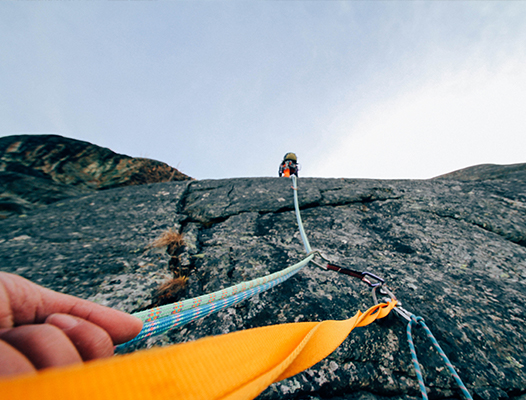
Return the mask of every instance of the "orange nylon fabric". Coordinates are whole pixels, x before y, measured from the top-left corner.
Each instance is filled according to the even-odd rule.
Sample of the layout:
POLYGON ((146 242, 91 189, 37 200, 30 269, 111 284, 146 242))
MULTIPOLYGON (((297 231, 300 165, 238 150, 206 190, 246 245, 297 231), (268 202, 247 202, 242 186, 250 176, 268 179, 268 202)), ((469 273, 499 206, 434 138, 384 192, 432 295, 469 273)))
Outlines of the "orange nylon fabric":
POLYGON ((45 370, 39 373, 0 381, 0 392, 3 399, 44 400, 103 400, 226 399, 233 400, 254 398, 272 383, 294 375, 312 366, 333 352, 355 327, 361 327, 387 315, 396 304, 396 299, 389 302, 372 307, 363 314, 359 311, 349 320, 293 323, 256 328, 171 346, 141 351, 132 354, 95 361, 71 367, 45 370))

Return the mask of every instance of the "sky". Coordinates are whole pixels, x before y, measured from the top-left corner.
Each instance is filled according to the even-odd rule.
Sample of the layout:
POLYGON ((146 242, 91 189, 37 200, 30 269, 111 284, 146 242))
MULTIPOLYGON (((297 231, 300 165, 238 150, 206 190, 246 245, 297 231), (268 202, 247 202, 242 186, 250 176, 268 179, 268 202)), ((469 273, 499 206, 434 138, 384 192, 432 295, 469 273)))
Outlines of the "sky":
POLYGON ((0 135, 52 133, 89 142, 134 157, 146 157, 164 162, 197 179, 276 176, 280 161, 289 150, 297 154, 302 176, 389 179, 425 179, 477 164, 526 163, 526 1, 235 1, 95 1, 0 1, 0 135))

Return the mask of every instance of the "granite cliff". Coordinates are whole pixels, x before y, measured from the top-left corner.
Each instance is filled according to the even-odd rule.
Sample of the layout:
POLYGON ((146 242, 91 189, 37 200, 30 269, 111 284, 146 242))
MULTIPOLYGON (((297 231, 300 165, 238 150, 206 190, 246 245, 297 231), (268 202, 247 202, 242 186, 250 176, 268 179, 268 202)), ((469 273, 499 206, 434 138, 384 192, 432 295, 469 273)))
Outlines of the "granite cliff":
MULTIPOLYGON (((310 243, 337 264, 361 271, 369 271, 385 279, 405 308, 424 318, 476 400, 526 399, 526 182, 515 175, 502 175, 497 179, 458 180, 451 178, 411 181, 299 178, 299 194, 302 216, 310 243)), ((16 273, 42 285, 129 312, 143 309, 158 301, 158 287, 177 276, 187 276, 188 282, 171 299, 190 298, 282 269, 300 260, 304 255, 293 209, 291 182, 285 178, 254 178, 160 183, 122 187, 84 194, 0 221, 0 270, 16 273), (166 231, 183 234, 184 244, 176 249, 151 246, 166 231)), ((260 395, 259 399, 310 399, 407 400, 420 398, 406 338, 406 322, 393 314, 385 320, 354 331, 334 353, 305 372, 275 384, 260 395)), ((347 318, 373 304, 369 288, 358 280, 310 265, 277 287, 209 317, 191 323, 164 336, 150 339, 138 347, 166 345, 253 327, 286 322, 347 318)), ((415 342, 431 399, 461 399, 451 376, 422 332, 416 332, 415 342)))
POLYGON ((0 217, 23 213, 40 205, 46 205, 65 198, 77 196, 99 190, 131 185, 137 185, 160 182, 187 180, 191 178, 164 163, 144 158, 134 158, 115 153, 109 149, 100 147, 87 142, 67 138, 57 135, 15 135, 0 138, 0 217))
POLYGON ((493 164, 485 164, 477 165, 459 170, 440 176, 434 179, 444 179, 464 181, 489 180, 496 179, 512 179, 526 180, 526 164, 520 164, 501 165, 493 164))

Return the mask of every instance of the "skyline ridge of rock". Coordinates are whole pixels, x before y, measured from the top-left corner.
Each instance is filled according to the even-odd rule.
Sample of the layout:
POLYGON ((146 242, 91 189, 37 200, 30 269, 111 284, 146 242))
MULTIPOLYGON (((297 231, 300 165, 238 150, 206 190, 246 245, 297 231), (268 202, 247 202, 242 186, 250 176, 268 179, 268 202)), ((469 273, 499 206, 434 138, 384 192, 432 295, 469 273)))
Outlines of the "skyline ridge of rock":
POLYGON ((526 163, 519 163, 515 164, 502 165, 496 164, 480 164, 457 170, 432 178, 433 179, 444 179, 466 181, 484 180, 493 179, 507 179, 511 178, 520 179, 526 179, 526 163))
POLYGON ((113 152, 109 149, 86 142, 57 135, 14 135, 0 138, 0 216, 19 214, 36 206, 49 204, 64 198, 78 196, 96 190, 103 190, 123 186, 192 179, 176 169, 158 161, 144 158, 135 158, 113 152))
MULTIPOLYGON (((23 213, 38 206, 46 205, 66 198, 80 196, 95 190, 102 190, 122 186, 194 179, 162 162, 145 158, 135 158, 116 153, 109 149, 85 141, 69 138, 55 134, 22 134, 0 137, 0 218, 23 213)), ((430 179, 444 179, 466 181, 490 179, 506 179, 512 177, 519 179, 526 179, 526 163, 506 165, 488 164, 476 165, 444 174, 430 179)))

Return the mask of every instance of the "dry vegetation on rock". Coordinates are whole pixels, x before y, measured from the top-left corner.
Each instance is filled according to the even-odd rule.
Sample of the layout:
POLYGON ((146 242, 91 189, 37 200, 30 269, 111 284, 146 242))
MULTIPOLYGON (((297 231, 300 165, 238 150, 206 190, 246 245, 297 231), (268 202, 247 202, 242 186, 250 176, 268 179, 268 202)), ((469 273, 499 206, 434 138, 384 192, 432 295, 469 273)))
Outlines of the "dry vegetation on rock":
POLYGON ((163 282, 156 290, 153 296, 153 300, 151 306, 159 306, 173 302, 178 301, 184 292, 188 278, 184 274, 180 267, 180 255, 184 249, 185 241, 184 243, 183 235, 173 228, 170 228, 162 233, 149 247, 156 248, 166 247, 166 252, 170 255, 169 267, 174 275, 173 279, 163 282))

